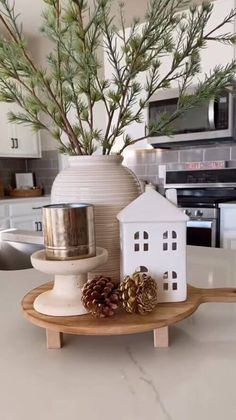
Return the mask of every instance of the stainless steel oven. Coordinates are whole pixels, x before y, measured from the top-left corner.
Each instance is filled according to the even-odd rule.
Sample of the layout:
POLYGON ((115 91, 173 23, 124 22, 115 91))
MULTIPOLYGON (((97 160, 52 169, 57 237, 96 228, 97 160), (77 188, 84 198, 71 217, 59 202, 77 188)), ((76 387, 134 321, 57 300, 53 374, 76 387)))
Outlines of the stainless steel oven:
POLYGON ((187 244, 210 247, 220 247, 220 212, 219 203, 231 201, 236 201, 236 168, 227 168, 225 169, 192 170, 166 171, 165 195, 168 189, 176 189, 178 205, 189 217, 187 224, 187 244))
POLYGON ((187 223, 187 244, 190 245, 210 247, 215 247, 219 245, 219 231, 218 227, 219 215, 219 210, 215 209, 203 208, 196 210, 196 208, 188 208, 183 210, 189 217, 190 219, 187 223))

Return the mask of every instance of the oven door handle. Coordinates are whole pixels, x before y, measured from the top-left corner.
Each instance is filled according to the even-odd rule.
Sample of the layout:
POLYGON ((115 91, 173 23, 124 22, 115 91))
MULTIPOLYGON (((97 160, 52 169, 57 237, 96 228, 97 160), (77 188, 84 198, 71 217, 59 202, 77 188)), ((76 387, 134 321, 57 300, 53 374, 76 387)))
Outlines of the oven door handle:
POLYGON ((208 119, 209 127, 211 130, 215 130, 215 103, 214 99, 213 99, 209 101, 208 110, 208 119))
POLYGON ((187 227, 197 227, 204 228, 208 229, 211 228, 214 223, 215 219, 213 220, 191 220, 187 222, 187 227))

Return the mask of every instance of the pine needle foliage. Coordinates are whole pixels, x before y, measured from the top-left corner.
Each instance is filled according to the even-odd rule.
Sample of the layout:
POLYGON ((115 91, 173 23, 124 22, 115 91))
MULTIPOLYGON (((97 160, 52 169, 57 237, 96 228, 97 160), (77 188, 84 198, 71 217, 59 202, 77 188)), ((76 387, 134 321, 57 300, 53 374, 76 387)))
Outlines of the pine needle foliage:
POLYGON ((73 155, 90 155, 100 146, 104 155, 112 153, 118 137, 123 136, 124 144, 120 150, 120 154, 128 146, 144 138, 132 138, 126 134, 127 127, 134 122, 141 123, 144 111, 151 96, 159 90, 169 88, 173 82, 178 82, 180 96, 176 111, 171 115, 163 114, 158 124, 149 128, 149 135, 155 132, 165 135, 171 135, 173 121, 184 112, 216 96, 234 79, 236 68, 236 61, 215 68, 198 85, 194 96, 187 95, 187 88, 201 71, 200 53, 209 41, 235 45, 236 37, 234 33, 224 33, 224 26, 235 19, 236 10, 232 10, 214 29, 207 31, 214 5, 206 1, 200 7, 192 6, 189 9, 187 0, 150 0, 142 25, 135 17, 130 28, 126 30, 124 3, 119 6, 120 26, 116 27, 111 10, 112 0, 93 0, 92 6, 85 0, 42 0, 45 5, 42 17, 41 31, 51 42, 53 47, 47 57, 47 64, 46 68, 36 65, 30 54, 20 18, 16 13, 13 0, 0 0, 0 22, 4 28, 4 35, 0 34, 0 101, 17 103, 22 111, 9 113, 10 122, 32 125, 35 130, 45 129, 57 140, 62 153, 73 155), (112 77, 109 81, 103 76, 101 59, 98 52, 102 47, 112 69, 112 77), (98 130, 95 123, 96 104, 103 103, 105 126, 104 130, 98 130), (163 57, 168 55, 171 59, 169 70, 163 75, 160 70, 163 57), (145 75, 145 84, 140 83, 140 75, 145 75), (68 141, 64 140, 65 133, 68 141), (49 122, 45 123, 45 116, 49 122), (188 8, 185 12, 179 11, 188 8))

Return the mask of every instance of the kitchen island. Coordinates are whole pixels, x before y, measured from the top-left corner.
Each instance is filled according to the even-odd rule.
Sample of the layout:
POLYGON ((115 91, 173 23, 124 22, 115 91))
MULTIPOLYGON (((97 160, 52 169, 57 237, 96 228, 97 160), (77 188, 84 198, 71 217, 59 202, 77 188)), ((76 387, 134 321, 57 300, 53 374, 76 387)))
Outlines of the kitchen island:
MULTIPOLYGON (((66 336, 64 348, 59 351, 47 350, 45 344, 45 331, 32 325, 23 318, 20 305, 22 297, 31 289, 50 279, 33 269, 16 271, 0 271, 1 291, 0 295, 1 309, 1 356, 0 360, 1 384, 0 409, 1 420, 55 419, 60 420, 98 420, 137 420, 152 419, 165 420, 234 419, 236 415, 236 405, 234 385, 236 373, 236 304, 212 304, 202 305, 194 315, 171 329, 171 347, 167 349, 154 349, 152 345, 152 333, 110 337, 66 336)), ((189 283, 199 287, 236 287, 236 255, 234 251, 208 248, 188 247, 188 273, 189 283)))

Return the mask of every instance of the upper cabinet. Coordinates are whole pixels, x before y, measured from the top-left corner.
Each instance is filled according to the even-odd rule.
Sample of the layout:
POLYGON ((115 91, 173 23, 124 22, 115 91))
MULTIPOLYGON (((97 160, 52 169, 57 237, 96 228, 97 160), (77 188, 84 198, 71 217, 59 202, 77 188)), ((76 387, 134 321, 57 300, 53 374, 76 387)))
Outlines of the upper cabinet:
POLYGON ((1 102, 0 105, 0 156, 12 156, 14 149, 14 141, 13 137, 14 137, 11 124, 8 122, 7 113, 9 109, 9 105, 1 102))
POLYGON ((17 111, 17 106, 14 104, 7 104, 1 102, 0 105, 0 157, 21 157, 34 158, 41 157, 41 151, 40 138, 38 133, 33 132, 31 127, 19 124, 13 124, 8 121, 7 115, 10 110, 17 111))

